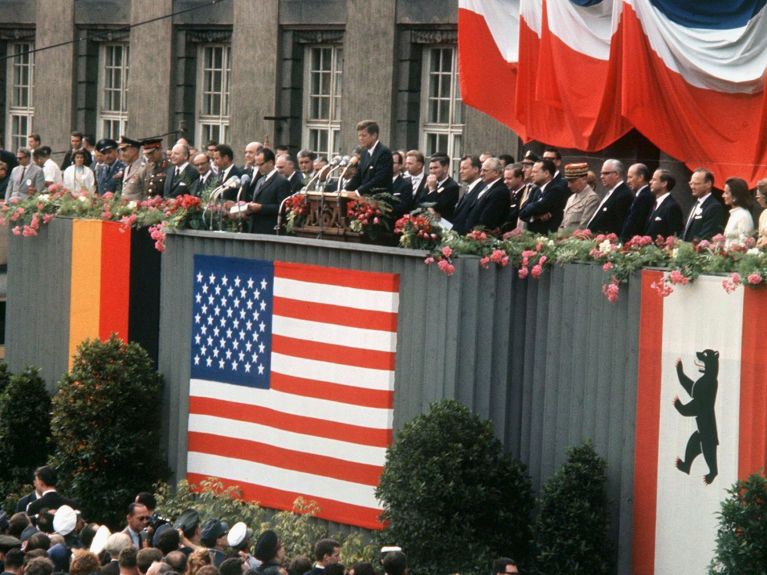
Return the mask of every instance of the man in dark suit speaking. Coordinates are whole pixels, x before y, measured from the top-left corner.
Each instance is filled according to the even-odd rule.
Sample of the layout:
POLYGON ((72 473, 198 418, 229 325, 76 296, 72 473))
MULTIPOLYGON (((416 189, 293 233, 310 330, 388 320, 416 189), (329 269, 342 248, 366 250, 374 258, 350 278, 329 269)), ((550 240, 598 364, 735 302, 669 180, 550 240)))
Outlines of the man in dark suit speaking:
POLYGON ((346 186, 345 190, 354 191, 361 195, 371 195, 384 192, 391 193, 392 187, 393 161, 391 151, 379 141, 379 126, 375 121, 365 120, 356 125, 359 144, 365 149, 359 161, 359 169, 346 186))

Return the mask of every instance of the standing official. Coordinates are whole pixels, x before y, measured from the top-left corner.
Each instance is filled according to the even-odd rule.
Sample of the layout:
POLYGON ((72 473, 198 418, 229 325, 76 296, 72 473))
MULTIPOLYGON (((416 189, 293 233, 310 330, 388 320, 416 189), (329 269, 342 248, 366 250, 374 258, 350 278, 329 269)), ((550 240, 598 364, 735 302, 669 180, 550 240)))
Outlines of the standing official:
POLYGON ((361 195, 372 195, 383 192, 391 193, 392 187, 392 175, 393 171, 391 151, 379 141, 379 127, 376 122, 368 120, 357 124, 357 135, 359 144, 364 150, 361 155, 357 173, 350 180, 345 189, 349 191, 356 191, 361 195))

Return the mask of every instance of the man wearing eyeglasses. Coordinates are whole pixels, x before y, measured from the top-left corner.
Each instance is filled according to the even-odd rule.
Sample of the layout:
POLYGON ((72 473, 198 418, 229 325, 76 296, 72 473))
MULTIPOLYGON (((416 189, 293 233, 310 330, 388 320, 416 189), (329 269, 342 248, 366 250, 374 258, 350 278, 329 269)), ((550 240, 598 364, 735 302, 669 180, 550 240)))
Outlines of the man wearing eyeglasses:
POLYGON ((608 159, 603 164, 600 172, 602 184, 607 191, 602 199, 596 211, 588 223, 588 229, 596 234, 602 233, 607 234, 620 234, 627 214, 633 200, 633 195, 624 181, 625 169, 623 164, 617 159, 608 159))
POLYGON ((13 170, 4 196, 5 201, 14 200, 22 200, 44 189, 45 187, 45 178, 42 168, 31 162, 31 154, 29 150, 25 148, 19 148, 16 153, 16 157, 18 164, 13 170))
POLYGON ((133 547, 139 549, 142 547, 141 534, 142 530, 146 529, 148 525, 150 516, 147 507, 141 503, 133 502, 128 507, 128 513, 126 517, 127 521, 127 525, 122 532, 130 536, 133 547))

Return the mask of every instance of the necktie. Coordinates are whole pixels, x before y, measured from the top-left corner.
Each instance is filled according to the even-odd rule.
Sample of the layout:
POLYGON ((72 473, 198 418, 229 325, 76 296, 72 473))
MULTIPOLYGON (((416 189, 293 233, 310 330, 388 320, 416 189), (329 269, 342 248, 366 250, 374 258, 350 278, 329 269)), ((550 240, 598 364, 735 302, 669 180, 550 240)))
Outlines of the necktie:
POLYGON ((253 194, 253 200, 257 200, 256 199, 266 180, 266 177, 261 177, 256 184, 253 194))
POLYGON ((24 179, 24 177, 26 170, 26 166, 24 166, 21 173, 18 183, 21 185, 24 179))
POLYGON ((696 202, 692 208, 685 227, 685 234, 686 234, 691 226, 692 222, 693 222, 694 216, 700 204, 700 203, 696 201, 696 202))
POLYGON ((175 170, 175 177, 178 178, 180 174, 180 167, 176 167, 175 170))

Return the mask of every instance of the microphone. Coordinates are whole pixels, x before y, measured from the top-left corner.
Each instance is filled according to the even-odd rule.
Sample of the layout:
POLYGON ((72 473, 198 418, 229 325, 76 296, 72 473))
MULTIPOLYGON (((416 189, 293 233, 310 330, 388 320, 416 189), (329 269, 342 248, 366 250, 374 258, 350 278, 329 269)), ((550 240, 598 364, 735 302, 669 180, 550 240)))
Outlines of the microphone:
POLYGON ((249 174, 244 174, 240 180, 240 188, 237 195, 236 201, 239 203, 243 190, 247 189, 251 182, 251 178, 249 174))
POLYGON ((351 158, 347 155, 345 155, 341 160, 340 166, 342 167, 346 167, 348 165, 351 158))
POLYGON ((332 160, 330 164, 331 167, 334 167, 338 165, 342 162, 342 158, 340 155, 336 155, 332 160))
MULTIPOLYGON (((235 215, 243 213, 247 211, 247 205, 241 205, 240 202, 241 196, 244 190, 249 186, 251 182, 251 178, 249 174, 244 174, 239 180, 239 188, 236 199, 236 204, 230 208, 230 215, 235 215)), ((229 179, 227 183, 230 181, 229 179)))

